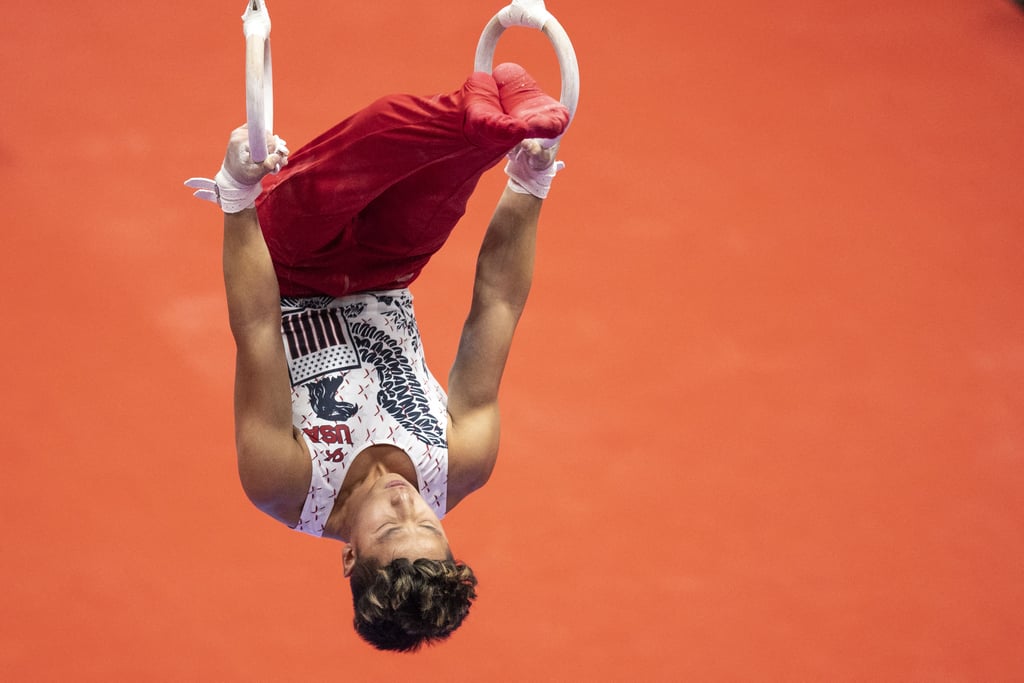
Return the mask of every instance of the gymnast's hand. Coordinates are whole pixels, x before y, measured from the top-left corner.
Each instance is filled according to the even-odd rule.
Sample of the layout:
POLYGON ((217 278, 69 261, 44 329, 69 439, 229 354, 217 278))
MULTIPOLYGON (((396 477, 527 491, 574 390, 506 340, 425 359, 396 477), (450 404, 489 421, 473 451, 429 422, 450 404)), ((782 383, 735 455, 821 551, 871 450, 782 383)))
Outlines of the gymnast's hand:
POLYGON ((185 185, 196 190, 194 196, 218 204, 225 213, 237 213, 245 209, 253 207, 256 199, 262 191, 260 180, 266 175, 277 171, 288 163, 288 150, 284 141, 275 135, 267 134, 268 157, 261 163, 257 163, 252 160, 249 146, 247 126, 244 125, 232 131, 224 161, 220 170, 213 179, 203 178, 190 178, 185 185))
POLYGON ((556 159, 559 143, 547 148, 537 139, 526 139, 509 152, 505 171, 509 178, 508 187, 519 194, 530 194, 541 199, 546 198, 555 175, 566 165, 556 159))
POLYGON ((256 185, 265 175, 279 171, 281 167, 287 165, 289 151, 284 140, 268 132, 266 136, 268 155, 262 163, 257 163, 252 160, 248 135, 247 124, 233 130, 231 134, 222 170, 226 173, 238 184, 248 186, 256 185))

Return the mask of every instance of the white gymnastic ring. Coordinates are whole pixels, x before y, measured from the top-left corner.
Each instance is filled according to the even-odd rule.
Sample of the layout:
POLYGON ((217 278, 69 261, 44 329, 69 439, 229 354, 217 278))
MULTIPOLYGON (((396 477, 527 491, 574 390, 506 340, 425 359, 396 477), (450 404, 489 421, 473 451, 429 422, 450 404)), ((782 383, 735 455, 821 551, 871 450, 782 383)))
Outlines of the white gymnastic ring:
POLYGON ((267 156, 266 134, 273 131, 273 83, 272 60, 269 33, 270 29, 269 17, 263 0, 249 0, 243 18, 246 43, 246 108, 250 151, 253 161, 259 163, 265 160, 267 156))
MULTIPOLYGON (((565 30, 554 17, 549 17, 541 30, 547 36, 555 50, 560 68, 561 80, 560 102, 569 110, 570 123, 575 114, 579 97, 579 68, 574 48, 565 30)), ((478 43, 475 59, 475 71, 491 72, 493 68, 493 59, 498 40, 505 30, 499 18, 498 14, 487 23, 478 43)))

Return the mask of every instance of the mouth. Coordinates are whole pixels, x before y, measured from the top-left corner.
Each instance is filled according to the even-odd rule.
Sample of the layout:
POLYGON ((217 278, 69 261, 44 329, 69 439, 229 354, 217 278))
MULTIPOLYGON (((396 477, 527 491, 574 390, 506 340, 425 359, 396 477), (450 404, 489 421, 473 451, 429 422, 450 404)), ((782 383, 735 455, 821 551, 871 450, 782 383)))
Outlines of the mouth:
POLYGON ((385 489, 400 487, 406 487, 411 486, 403 479, 397 479, 392 481, 385 485, 385 489))

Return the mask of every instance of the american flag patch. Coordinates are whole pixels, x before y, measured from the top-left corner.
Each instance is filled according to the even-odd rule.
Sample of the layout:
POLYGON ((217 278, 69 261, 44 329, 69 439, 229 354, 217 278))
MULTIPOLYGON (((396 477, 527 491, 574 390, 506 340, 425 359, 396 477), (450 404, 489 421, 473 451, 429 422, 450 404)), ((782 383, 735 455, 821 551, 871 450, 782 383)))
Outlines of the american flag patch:
POLYGON ((292 386, 296 386, 319 376, 334 372, 360 367, 359 355, 340 308, 323 308, 284 313, 282 317, 282 329, 292 386))

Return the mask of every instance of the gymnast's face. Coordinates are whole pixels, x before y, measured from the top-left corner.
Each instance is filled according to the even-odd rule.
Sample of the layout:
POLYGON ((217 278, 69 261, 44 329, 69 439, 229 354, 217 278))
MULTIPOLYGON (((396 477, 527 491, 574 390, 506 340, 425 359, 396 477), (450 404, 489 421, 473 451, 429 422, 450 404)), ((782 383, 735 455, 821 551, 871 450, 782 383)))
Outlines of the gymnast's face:
POLYGON ((362 495, 352 520, 349 543, 343 555, 345 575, 349 575, 356 558, 373 558, 385 565, 395 558, 402 557, 412 559, 422 558, 442 560, 451 557, 446 535, 437 516, 415 488, 402 475, 386 474, 376 480, 362 495))

